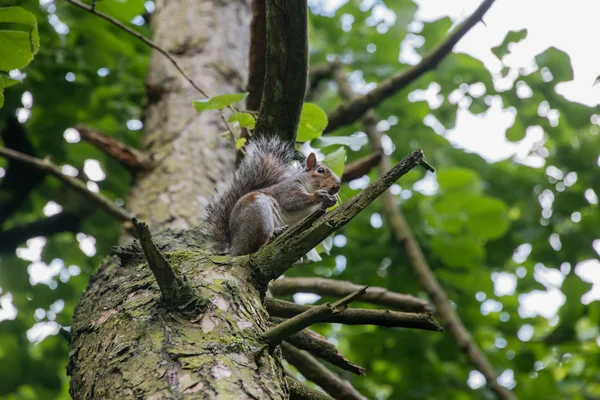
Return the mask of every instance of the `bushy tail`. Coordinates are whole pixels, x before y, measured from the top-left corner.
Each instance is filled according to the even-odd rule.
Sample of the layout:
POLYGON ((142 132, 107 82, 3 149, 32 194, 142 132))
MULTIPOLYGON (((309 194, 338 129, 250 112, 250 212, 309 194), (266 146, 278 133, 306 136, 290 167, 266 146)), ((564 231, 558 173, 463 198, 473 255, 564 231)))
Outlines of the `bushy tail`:
POLYGON ((295 159, 297 154, 292 144, 273 137, 268 138, 260 137, 250 140, 245 149, 245 156, 232 178, 223 190, 215 192, 206 210, 205 229, 210 249, 219 254, 223 254, 229 251, 230 240, 228 229, 230 214, 238 199, 250 192, 277 184, 286 178, 292 171, 290 167, 291 161, 295 159))

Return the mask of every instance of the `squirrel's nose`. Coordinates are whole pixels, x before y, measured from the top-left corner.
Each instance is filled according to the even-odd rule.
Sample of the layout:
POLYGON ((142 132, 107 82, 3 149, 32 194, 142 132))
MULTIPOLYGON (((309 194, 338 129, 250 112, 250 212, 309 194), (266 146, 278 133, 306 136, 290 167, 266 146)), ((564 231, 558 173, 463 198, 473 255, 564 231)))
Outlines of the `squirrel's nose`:
POLYGON ((340 184, 337 183, 332 186, 332 190, 336 193, 340 190, 340 184))

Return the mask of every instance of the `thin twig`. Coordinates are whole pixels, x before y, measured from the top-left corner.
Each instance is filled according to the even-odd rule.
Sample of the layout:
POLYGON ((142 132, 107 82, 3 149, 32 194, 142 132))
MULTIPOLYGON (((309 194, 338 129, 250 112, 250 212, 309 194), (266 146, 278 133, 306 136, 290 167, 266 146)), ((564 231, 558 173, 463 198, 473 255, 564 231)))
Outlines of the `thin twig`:
POLYGON ((194 88, 205 97, 207 98, 211 97, 197 85, 193 81, 182 69, 171 55, 165 50, 153 42, 134 30, 128 27, 116 19, 110 16, 98 11, 94 7, 90 7, 76 0, 65 0, 70 3, 99 17, 102 18, 142 41, 147 45, 164 55, 194 88))
MULTIPOLYGON (((353 373, 357 375, 364 376, 366 371, 363 367, 353 363, 347 359, 340 353, 335 345, 328 342, 326 338, 319 334, 309 329, 305 329, 288 337, 285 340, 301 350, 306 350, 314 356, 324 360, 340 368, 353 373)), ((271 318, 275 321, 281 321, 281 318, 271 318)))
POLYGON ((141 171, 148 170, 151 164, 148 158, 138 150, 119 141, 115 138, 104 134, 94 129, 82 124, 78 124, 74 127, 80 134, 81 138, 87 141, 107 155, 115 160, 134 173, 141 171))
POLYGON ((461 25, 440 44, 430 52, 424 56, 420 63, 412 67, 405 69, 384 81, 371 91, 337 107, 329 114, 328 118, 329 122, 327 127, 325 133, 331 132, 342 126, 351 124, 358 120, 371 108, 375 107, 388 98, 409 85, 425 73, 434 68, 448 55, 459 40, 474 26, 480 21, 484 15, 494 2, 494 0, 485 0, 472 15, 467 18, 461 25))
POLYGON ((285 359, 297 368, 300 373, 306 378, 318 385, 337 400, 368 400, 352 386, 322 364, 312 356, 305 351, 299 350, 287 342, 283 342, 281 346, 285 359))
POLYGON ((297 380, 289 376, 287 376, 284 378, 290 392, 290 400, 335 400, 325 394, 324 394, 303 384, 297 380))
POLYGON ((4 147, 0 147, 0 155, 7 158, 24 162, 37 168, 47 173, 56 177, 64 183, 90 200, 107 212, 121 221, 127 221, 131 219, 132 215, 123 209, 115 205, 112 201, 98 193, 94 193, 88 189, 84 182, 76 178, 64 174, 60 168, 46 159, 38 159, 4 147))
MULTIPOLYGON (((347 325, 371 325, 387 327, 398 327, 427 330, 432 331, 444 331, 432 317, 430 313, 409 313, 386 310, 368 309, 350 308, 341 312, 331 315, 325 320, 320 322, 339 323, 347 325)), ((290 318, 306 311, 316 306, 301 305, 286 301, 270 298, 265 298, 265 304, 266 308, 270 315, 275 317, 290 318)))
MULTIPOLYGON (((317 294, 321 296, 341 297, 358 290, 360 286, 348 281, 343 281, 321 278, 286 278, 273 281, 269 287, 271 292, 275 296, 282 296, 294 294, 300 292, 305 292, 317 294)), ((369 287, 366 292, 358 301, 373 304, 381 305, 403 311, 424 312, 428 311, 429 303, 422 299, 409 295, 397 293, 393 292, 381 287, 369 287)))
POLYGON ((146 257, 149 266, 156 280, 164 298, 168 303, 174 306, 179 310, 192 309, 197 308, 200 303, 198 297, 194 295, 193 290, 178 276, 164 256, 158 249, 152 240, 149 228, 145 223, 139 223, 135 218, 131 220, 137 232, 140 243, 146 257))
MULTIPOLYGON (((444 326, 451 334, 459 349, 463 351, 473 366, 483 374, 489 386, 501 400, 516 400, 516 396, 508 389, 497 382, 497 375, 493 367, 479 348, 450 303, 448 297, 429 266, 402 212, 391 193, 385 192, 381 198, 385 220, 389 225, 398 247, 403 247, 419 283, 429 295, 444 326)), ((374 151, 382 150, 381 135, 376 127, 378 116, 371 110, 363 120, 363 129, 369 138, 374 151)), ((356 95, 348 83, 348 77, 342 68, 338 68, 334 75, 342 96, 351 101, 356 95)), ((381 175, 385 172, 391 163, 390 157, 384 154, 379 167, 381 175)))
POLYGON ((349 303, 363 295, 366 291, 366 286, 350 294, 342 299, 332 303, 326 303, 316 307, 312 307, 301 313, 275 326, 268 330, 262 335, 262 339, 272 345, 279 343, 289 336, 302 330, 315 323, 323 321, 335 314, 341 312, 346 309, 349 303))

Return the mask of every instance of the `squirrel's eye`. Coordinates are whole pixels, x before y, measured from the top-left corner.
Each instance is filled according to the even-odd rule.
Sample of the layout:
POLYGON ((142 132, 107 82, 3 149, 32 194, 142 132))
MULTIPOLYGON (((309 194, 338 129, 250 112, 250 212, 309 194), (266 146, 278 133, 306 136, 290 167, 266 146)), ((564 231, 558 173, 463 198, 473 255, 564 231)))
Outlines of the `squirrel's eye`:
POLYGON ((319 167, 317 170, 317 173, 324 173, 325 171, 323 167, 319 167))

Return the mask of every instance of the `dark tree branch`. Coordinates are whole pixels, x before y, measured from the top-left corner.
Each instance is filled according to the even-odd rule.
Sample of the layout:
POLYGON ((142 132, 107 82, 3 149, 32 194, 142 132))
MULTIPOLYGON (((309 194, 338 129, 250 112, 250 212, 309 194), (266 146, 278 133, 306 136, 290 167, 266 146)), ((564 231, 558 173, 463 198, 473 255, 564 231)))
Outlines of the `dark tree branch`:
POLYGON ((286 140, 295 141, 296 134, 306 90, 308 62, 307 11, 307 0, 266 0, 266 71, 259 115, 256 124, 255 132, 259 134, 277 135, 286 140))
POLYGON ((290 392, 290 400, 335 400, 325 394, 324 394, 303 384, 290 376, 286 376, 285 379, 287 385, 290 392))
POLYGON ((156 50, 165 56, 190 84, 200 93, 205 97, 209 97, 199 86, 195 84, 191 78, 185 73, 175 60, 168 52, 157 45, 153 42, 134 30, 128 27, 116 19, 110 16, 95 10, 95 7, 87 5, 76 0, 66 0, 70 3, 103 19, 111 23, 124 31, 140 40, 150 47, 156 50))
POLYGON ((28 164, 35 167, 39 170, 56 177, 62 182, 84 196, 102 209, 118 219, 122 221, 127 221, 132 218, 131 214, 116 205, 110 200, 98 193, 91 192, 81 180, 74 178, 63 173, 59 167, 52 163, 47 159, 43 160, 33 157, 5 148, 0 148, 0 156, 13 160, 17 160, 28 164))
POLYGON ((119 141, 112 137, 106 135, 82 124, 78 124, 74 127, 80 134, 81 138, 87 141, 134 173, 150 169, 151 162, 138 150, 119 141))
POLYGON ((283 342, 281 346, 285 359, 297 368, 300 373, 306 378, 319 386, 328 393, 338 400, 368 400, 347 382, 343 380, 337 375, 319 362, 313 357, 305 351, 299 350, 287 342, 283 342))
MULTIPOLYGON (((359 289, 360 286, 348 281, 340 281, 331 279, 319 278, 286 278, 273 281, 269 287, 271 292, 275 296, 281 296, 294 294, 300 292, 304 292, 317 294, 321 296, 340 297, 345 296, 359 289)), ((419 298, 409 295, 392 292, 382 287, 369 287, 366 292, 358 301, 368 303, 380 305, 404 311, 421 312, 427 312, 429 306, 428 302, 419 298)))
MULTIPOLYGON (((391 193, 387 192, 381 196, 383 211, 398 247, 403 247, 419 283, 429 295, 444 326, 451 334, 459 349, 463 351, 473 366, 483 374, 489 386, 500 400, 516 400, 515 395, 508 389, 500 385, 497 381, 497 375, 493 367, 479 348, 451 304, 447 295, 431 269, 402 212, 391 193)), ((369 111, 363 119, 363 128, 375 150, 382 150, 381 135, 376 127, 377 122, 376 115, 373 111, 369 111)), ((341 67, 335 73, 335 77, 342 96, 350 100, 356 96, 348 83, 348 78, 341 67)), ((390 157, 384 154, 379 167, 381 175, 385 172, 391 163, 390 157)))
MULTIPOLYGON (((430 313, 409 313, 386 310, 363 309, 351 308, 332 315, 322 322, 335 323, 339 323, 347 325, 372 325, 388 327, 398 327, 418 329, 434 331, 444 331, 432 317, 430 313)), ((291 318, 316 306, 302 305, 277 299, 267 298, 265 300, 266 309, 272 317, 291 318)))
MULTIPOLYGON (((365 369, 347 360, 338 350, 335 345, 328 342, 325 337, 315 332, 308 329, 305 329, 297 333, 286 338, 285 340, 301 350, 305 350, 312 354, 312 355, 324 360, 340 368, 361 376, 365 376, 365 369)), ((273 318, 276 320, 281 320, 277 318, 273 318)))
POLYGON ((333 69, 333 63, 326 63, 314 66, 309 70, 308 86, 307 91, 305 98, 305 101, 311 101, 315 99, 321 91, 319 90, 321 82, 329 79, 332 77, 333 69))
POLYGON ((266 69, 266 11, 265 0, 252 0, 252 10, 253 16, 250 29, 249 75, 247 89, 249 93, 246 102, 246 109, 254 111, 259 110, 262 98, 266 69))
POLYGON ((26 241, 31 238, 41 236, 47 236, 62 232, 77 232, 81 221, 81 217, 68 213, 60 213, 55 215, 26 224, 8 229, 0 233, 0 253, 8 254, 14 252, 18 245, 26 241))
POLYGON ((494 0, 485 0, 472 15, 467 18, 463 23, 440 44, 430 52, 424 56, 420 63, 412 67, 403 70, 397 74, 380 83, 376 88, 371 91, 337 107, 328 115, 329 123, 324 133, 331 132, 342 126, 351 124, 359 119, 371 108, 375 107, 388 98, 403 89, 409 85, 425 73, 433 69, 448 55, 459 40, 474 26, 480 21, 484 15, 494 2, 494 0))
MULTIPOLYGON (((30 193, 37 185, 43 181, 45 174, 35 167, 21 161, 15 160, 10 160, 7 167, 5 176, 0 181, 0 193, 6 194, 0 200, 0 226, 20 207, 24 204, 30 193)), ((14 116, 9 116, 4 129, 0 130, 0 135, 6 147, 31 156, 36 155, 32 144, 27 136, 24 128, 14 116)))
POLYGON ((149 228, 145 223, 140 223, 134 218, 132 221, 134 227, 137 232, 139 241, 149 265, 164 298, 167 302, 179 310, 193 309, 197 309, 202 303, 189 286, 176 273, 152 240, 149 228))
POLYGON ((373 152, 373 153, 345 165, 343 174, 341 178, 342 182, 348 182, 361 177, 369 173, 372 168, 379 164, 382 155, 381 152, 373 152))
POLYGON ((381 194, 399 178, 421 163, 424 154, 420 149, 410 154, 402 161, 356 196, 345 202, 331 212, 323 216, 309 226, 305 221, 300 223, 301 232, 297 227, 290 229, 274 240, 261 248, 255 253, 249 256, 249 261, 259 282, 265 285, 271 280, 280 276, 289 269, 291 265, 336 230, 343 226, 381 194))
POLYGON ((263 340, 273 345, 278 344, 289 336, 302 330, 317 322, 321 322, 329 318, 333 315, 346 310, 349 303, 363 295, 366 291, 366 286, 352 293, 340 300, 333 303, 326 303, 316 307, 312 307, 301 313, 281 323, 266 331, 262 336, 263 340))

